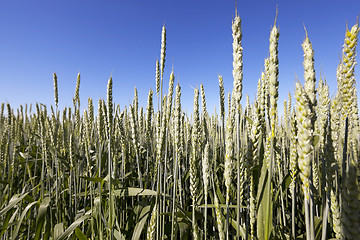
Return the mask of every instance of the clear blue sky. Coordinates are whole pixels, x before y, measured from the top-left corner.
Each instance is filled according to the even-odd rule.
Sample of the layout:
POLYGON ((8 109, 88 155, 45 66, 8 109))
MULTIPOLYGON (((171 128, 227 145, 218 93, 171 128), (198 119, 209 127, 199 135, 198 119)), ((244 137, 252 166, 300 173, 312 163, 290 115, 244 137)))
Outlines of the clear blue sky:
MULTIPOLYGON (((235 12, 235 0, 183 0, 179 1, 165 0, 71 1, 66 0, 60 1, 37 0, 33 1, 0 1, 0 102, 8 102, 15 108, 21 104, 41 102, 47 104, 54 104, 52 72, 56 72, 58 76, 59 96, 59 105, 61 109, 65 106, 72 106, 77 72, 81 73, 80 95, 82 107, 87 106, 87 97, 92 97, 96 105, 99 98, 106 98, 106 84, 111 73, 114 81, 113 96, 115 102, 120 104, 122 109, 132 101, 134 86, 138 88, 140 105, 145 107, 149 88, 155 90, 155 62, 160 53, 161 27, 165 21, 167 32, 167 50, 164 88, 166 92, 170 72, 173 66, 176 78, 182 86, 182 105, 192 111, 193 88, 203 83, 206 91, 208 109, 212 112, 215 104, 218 110, 218 74, 223 75, 226 93, 232 90, 232 47, 231 22, 235 12)), ((336 71, 342 48, 346 25, 352 26, 360 13, 360 0, 342 1, 329 0, 281 1, 237 1, 238 11, 242 19, 244 58, 243 100, 247 93, 253 102, 264 60, 268 55, 269 33, 274 21, 277 4, 279 10, 277 23, 280 29, 279 52, 279 78, 280 84, 279 109, 289 92, 293 93, 296 74, 303 83, 303 53, 301 44, 305 37, 303 23, 306 27, 315 52, 315 64, 317 80, 322 72, 330 86, 331 95, 336 91, 336 71)), ((359 77, 359 65, 356 72, 359 77)))

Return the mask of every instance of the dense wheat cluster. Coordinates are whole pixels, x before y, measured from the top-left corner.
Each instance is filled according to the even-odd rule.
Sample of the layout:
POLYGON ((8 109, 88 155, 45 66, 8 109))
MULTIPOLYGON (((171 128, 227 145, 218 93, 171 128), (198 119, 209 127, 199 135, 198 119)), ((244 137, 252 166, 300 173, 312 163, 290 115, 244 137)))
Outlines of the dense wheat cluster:
POLYGON ((258 82, 258 91, 252 104, 248 98, 245 106, 241 105, 243 76, 241 20, 237 13, 232 21, 233 43, 233 80, 219 78, 219 114, 210 115, 207 109, 204 85, 194 90, 193 112, 186 114, 181 105, 181 88, 178 83, 174 90, 175 75, 171 72, 167 94, 163 94, 163 85, 166 50, 166 28, 162 27, 160 59, 156 61, 156 87, 157 103, 154 103, 153 90, 149 91, 146 109, 139 106, 137 91, 135 87, 133 103, 121 109, 113 100, 112 78, 107 82, 107 100, 99 100, 96 115, 91 97, 84 112, 80 112, 80 73, 77 78, 72 107, 58 109, 57 75, 53 75, 55 104, 51 107, 41 104, 21 106, 14 110, 9 103, 1 103, 0 117, 0 239, 212 239, 360 239, 359 164, 359 119, 354 71, 359 28, 358 24, 346 29, 341 62, 337 70, 338 93, 331 100, 326 79, 317 80, 314 67, 314 50, 305 29, 303 46, 304 85, 296 81, 296 90, 285 100, 283 116, 278 114, 279 73, 278 42, 280 32, 275 20, 269 36, 269 52, 265 54, 264 69, 258 82), (223 81, 233 81, 234 91, 225 95, 223 81))

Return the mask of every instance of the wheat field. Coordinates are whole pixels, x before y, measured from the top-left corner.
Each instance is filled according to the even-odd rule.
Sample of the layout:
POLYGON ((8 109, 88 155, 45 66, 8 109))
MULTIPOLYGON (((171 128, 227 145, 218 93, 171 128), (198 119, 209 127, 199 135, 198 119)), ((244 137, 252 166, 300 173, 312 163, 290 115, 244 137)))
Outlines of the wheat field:
POLYGON ((54 104, 50 106, 39 104, 21 106, 17 109, 12 108, 10 103, 2 103, 0 112, 0 239, 51 239, 55 240, 74 239, 255 239, 360 239, 360 223, 359 166, 360 136, 355 74, 356 56, 359 28, 358 23, 346 29, 341 61, 337 70, 337 94, 330 99, 326 78, 316 79, 314 64, 314 50, 306 30, 302 45, 305 83, 296 82, 296 90, 285 99, 283 115, 278 114, 279 73, 278 42, 280 35, 276 20, 270 32, 268 56, 265 60, 255 99, 251 104, 248 97, 245 106, 240 105, 243 98, 243 56, 241 20, 237 13, 232 21, 233 53, 233 91, 226 94, 224 90, 224 79, 219 75, 219 106, 212 116, 207 109, 204 85, 194 89, 193 111, 189 114, 181 107, 181 86, 175 83, 174 71, 170 75, 167 93, 163 88, 164 73, 166 58, 166 29, 163 25, 160 55, 155 71, 156 91, 149 90, 146 108, 140 107, 136 87, 132 103, 122 108, 112 100, 113 79, 108 79, 107 98, 95 104, 90 97, 84 111, 80 113, 80 75, 78 73, 72 107, 58 109, 57 74, 53 74, 54 90, 54 104))

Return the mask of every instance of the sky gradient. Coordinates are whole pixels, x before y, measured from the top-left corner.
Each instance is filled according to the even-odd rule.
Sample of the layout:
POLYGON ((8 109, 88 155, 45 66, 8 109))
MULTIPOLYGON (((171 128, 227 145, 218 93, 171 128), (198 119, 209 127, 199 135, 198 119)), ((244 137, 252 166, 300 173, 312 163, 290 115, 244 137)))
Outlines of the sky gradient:
MULTIPOLYGON (((169 75, 173 67, 175 75, 175 83, 179 82, 182 88, 182 105, 192 113, 193 89, 203 83, 206 93, 208 110, 212 113, 215 105, 218 110, 219 95, 218 74, 223 76, 226 93, 232 90, 232 45, 231 22, 235 12, 235 0, 201 0, 163 1, 158 0, 104 1, 51 1, 38 0, 34 1, 0 1, 0 102, 9 102, 15 109, 21 104, 37 103, 54 104, 52 75, 55 71, 58 77, 59 99, 59 107, 71 106, 75 88, 77 72, 81 74, 80 96, 82 108, 86 107, 88 97, 92 98, 96 107, 99 98, 106 99, 106 87, 109 76, 113 77, 113 97, 116 104, 120 104, 121 110, 133 100, 135 85, 139 94, 139 105, 146 107, 147 96, 150 88, 156 93, 155 76, 155 63, 160 54, 161 29, 164 22, 167 30, 166 63, 164 77, 164 88, 167 92, 169 75)), ((256 94, 257 82, 263 69, 264 60, 268 55, 270 30, 274 22, 277 5, 278 9, 277 24, 280 28, 279 49, 279 111, 290 91, 293 96, 296 78, 303 83, 303 53, 301 45, 305 37, 305 25, 315 53, 315 68, 317 81, 321 75, 325 77, 330 87, 330 93, 332 97, 336 90, 336 69, 340 59, 347 24, 351 27, 356 21, 360 13, 360 1, 311 0, 299 1, 237 1, 238 12, 242 20, 244 77, 243 82, 243 104, 247 93, 252 103, 256 94)), ((356 76, 359 76, 359 66, 356 66, 356 76)))

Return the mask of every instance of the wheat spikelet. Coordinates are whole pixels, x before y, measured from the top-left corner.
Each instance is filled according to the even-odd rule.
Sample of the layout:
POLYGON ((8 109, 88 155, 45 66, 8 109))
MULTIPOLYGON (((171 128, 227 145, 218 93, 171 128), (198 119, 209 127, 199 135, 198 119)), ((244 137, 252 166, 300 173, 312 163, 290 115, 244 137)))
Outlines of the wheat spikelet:
POLYGON ((156 226, 156 222, 158 207, 156 203, 155 204, 152 211, 150 220, 149 225, 147 231, 147 240, 155 240, 156 226))
POLYGON ((173 94, 174 82, 175 81, 174 72, 172 71, 170 75, 170 77, 168 93, 167 101, 166 122, 169 123, 171 115, 172 105, 173 97, 172 99, 173 94))
MULTIPOLYGON (((158 113, 158 121, 157 119, 158 128, 156 140, 156 163, 154 167, 153 182, 154 185, 157 177, 158 172, 158 168, 162 158, 162 154, 164 145, 166 130, 166 104, 162 104, 165 106, 162 113, 162 115, 160 111, 158 113)), ((163 101, 163 103, 166 103, 167 97, 165 94, 163 101)))
POLYGON ((350 31, 347 27, 346 31, 343 49, 343 55, 341 71, 342 78, 341 79, 339 89, 341 91, 343 110, 345 117, 350 115, 350 110, 353 99, 353 90, 355 86, 355 78, 354 74, 355 72, 356 58, 355 60, 356 54, 356 49, 358 38, 359 28, 358 24, 355 24, 350 31))
POLYGON ((254 163, 257 163, 259 159, 259 150, 260 136, 262 132, 260 118, 260 108, 257 100, 254 104, 255 113, 254 115, 254 119, 251 130, 251 134, 253 149, 253 159, 254 163))
POLYGON ((236 12, 235 16, 232 22, 232 30, 233 44, 232 42, 233 50, 233 70, 232 72, 234 81, 233 82, 233 86, 234 90, 233 92, 233 96, 235 99, 237 107, 238 110, 240 106, 240 101, 242 97, 242 86, 243 74, 242 67, 243 69, 242 55, 243 49, 241 43, 242 35, 241 24, 241 20, 237 12, 236 12))
POLYGON ((223 216, 221 210, 218 198, 216 194, 216 192, 214 192, 214 200, 215 208, 216 220, 219 234, 219 238, 220 240, 224 240, 225 239, 225 235, 224 226, 223 224, 225 221, 223 216))
POLYGON ((233 166, 234 150, 234 144, 233 133, 235 118, 235 106, 231 105, 230 104, 229 115, 227 119, 225 135, 225 147, 226 145, 225 154, 225 164, 224 175, 226 190, 226 200, 227 204, 229 203, 230 199, 230 188, 232 177, 233 166))
POLYGON ((219 80, 220 96, 220 113, 222 118, 224 119, 225 115, 225 95, 223 81, 222 75, 221 77, 220 75, 218 76, 219 80))
POLYGON ((292 113, 290 120, 290 167, 290 177, 291 175, 290 191, 293 192, 294 190, 295 185, 297 170, 297 163, 298 165, 297 154, 297 128, 295 112, 292 113))
POLYGON ((205 233, 205 239, 207 236, 207 213, 208 195, 208 189, 210 177, 210 170, 209 153, 210 149, 209 148, 209 142, 206 142, 205 148, 204 151, 202 158, 202 172, 204 191, 205 210, 205 221, 204 225, 205 233))
POLYGON ((78 72, 76 85, 75 92, 73 100, 74 106, 76 106, 76 103, 78 108, 80 105, 79 91, 80 87, 80 72, 79 74, 78 72))
POLYGON ((192 147, 192 152, 190 160, 190 190, 192 201, 192 208, 193 234, 193 238, 195 239, 199 239, 199 235, 198 228, 196 222, 195 215, 195 211, 197 198, 196 194, 197 190, 197 169, 198 155, 198 151, 200 136, 200 132, 199 109, 199 90, 196 88, 194 91, 194 105, 193 126, 191 139, 192 147))
POLYGON ((312 107, 316 107, 316 82, 314 64, 314 51, 306 30, 305 28, 306 36, 306 37, 302 44, 302 46, 304 53, 304 59, 303 63, 304 69, 304 80, 305 78, 304 88, 310 100, 312 107))
POLYGON ((145 125, 146 131, 146 141, 149 145, 150 144, 150 140, 152 132, 152 117, 154 113, 153 104, 153 92, 150 88, 148 95, 147 103, 146 114, 146 127, 145 125))
POLYGON ((340 209, 339 205, 338 200, 334 191, 335 190, 331 190, 331 209, 332 215, 333 229, 335 233, 336 239, 344 239, 342 223, 341 222, 341 216, 340 209))
POLYGON ((200 85, 201 95, 202 111, 203 116, 206 118, 208 114, 207 112, 206 101, 205 92, 203 84, 200 85))
POLYGON ((98 106, 97 123, 97 131, 98 137, 100 142, 102 142, 104 131, 104 125, 103 112, 104 110, 102 106, 103 106, 102 101, 100 98, 98 102, 98 106))
POLYGON ((112 129, 113 115, 113 103, 112 90, 113 84, 112 77, 110 77, 108 81, 107 90, 107 102, 106 100, 107 106, 107 123, 108 133, 109 135, 112 129))
POLYGON ((318 119, 317 117, 318 123, 319 121, 318 128, 319 128, 317 132, 319 133, 321 138, 320 145, 319 149, 323 149, 324 143, 325 145, 326 131, 326 127, 328 119, 330 112, 330 106, 329 89, 328 85, 324 82, 322 78, 320 78, 318 90, 319 94, 318 115, 318 119))
POLYGON ((279 62, 278 59, 278 48, 279 30, 276 26, 276 21, 270 33, 270 43, 269 50, 270 54, 269 59, 269 84, 270 106, 270 122, 271 126, 272 136, 273 138, 275 135, 275 131, 277 115, 277 110, 278 88, 279 87, 278 76, 279 72, 278 67, 279 62))
POLYGON ((307 198, 309 197, 308 193, 310 185, 309 179, 311 172, 311 153, 313 149, 313 127, 311 119, 312 119, 312 114, 311 108, 310 101, 306 94, 305 90, 303 88, 300 83, 296 83, 296 91, 295 95, 296 101, 296 116, 298 132, 298 163, 300 171, 300 177, 303 183, 304 192, 307 198))
POLYGON ((56 73, 53 73, 53 77, 54 91, 54 98, 56 107, 58 107, 58 88, 57 81, 57 77, 56 73))
POLYGON ((159 98, 160 88, 160 68, 159 61, 157 58, 156 63, 156 70, 155 75, 156 91, 157 95, 159 98))
POLYGON ((161 45, 160 62, 160 76, 162 80, 163 78, 163 76, 165 64, 166 48, 166 32, 165 23, 162 28, 161 41, 161 45))
POLYGON ((202 160, 202 171, 204 188, 205 198, 205 202, 207 202, 207 201, 208 193, 207 195, 208 190, 210 174, 210 170, 209 153, 210 149, 209 142, 207 142, 205 146, 204 152, 202 160))
POLYGON ((335 98, 331 101, 330 108, 330 115, 331 135, 334 151, 334 156, 338 166, 341 166, 340 151, 341 144, 340 141, 340 115, 341 109, 340 96, 338 93, 335 98))
POLYGON ((255 228, 256 224, 256 202, 255 189, 254 178, 252 174, 250 176, 250 194, 249 199, 250 217, 250 239, 256 239, 256 234, 255 236, 256 230, 255 228))

